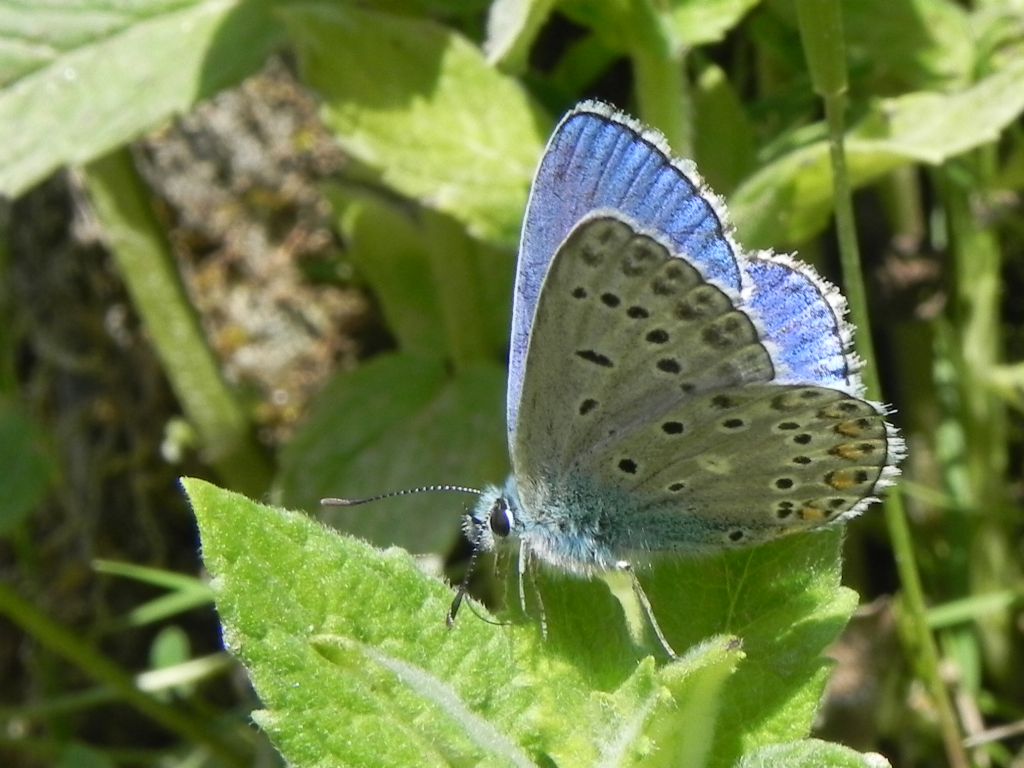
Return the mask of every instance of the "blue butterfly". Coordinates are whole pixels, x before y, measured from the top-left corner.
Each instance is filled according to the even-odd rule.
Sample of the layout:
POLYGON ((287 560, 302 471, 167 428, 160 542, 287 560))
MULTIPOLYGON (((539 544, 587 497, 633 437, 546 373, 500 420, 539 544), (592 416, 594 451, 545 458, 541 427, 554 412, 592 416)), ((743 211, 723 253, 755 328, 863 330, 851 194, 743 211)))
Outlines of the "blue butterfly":
MULTIPOLYGON (((514 298, 507 398, 507 421, 512 473, 504 487, 488 487, 463 523, 475 555, 493 548, 497 539, 518 538, 524 558, 531 556, 578 575, 625 567, 639 554, 659 552, 701 553, 746 546, 845 521, 862 512, 895 477, 905 448, 882 406, 864 399, 842 295, 808 266, 781 254, 744 252, 731 237, 723 203, 706 188, 692 163, 672 158, 664 138, 604 104, 588 100, 565 116, 552 135, 535 177, 522 232, 514 298)), ((467 588, 464 580, 448 616, 451 623, 467 588)))

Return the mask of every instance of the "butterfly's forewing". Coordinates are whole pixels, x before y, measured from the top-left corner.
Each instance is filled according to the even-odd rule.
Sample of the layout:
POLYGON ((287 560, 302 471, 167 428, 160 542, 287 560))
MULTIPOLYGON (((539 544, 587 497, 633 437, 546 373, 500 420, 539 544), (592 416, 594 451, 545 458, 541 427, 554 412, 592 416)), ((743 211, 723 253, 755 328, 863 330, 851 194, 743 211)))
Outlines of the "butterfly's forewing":
POLYGON ((553 134, 536 175, 523 227, 513 315, 507 413, 510 438, 514 439, 528 343, 540 288, 554 252, 580 220, 598 210, 614 211, 627 220, 639 222, 675 252, 685 255, 704 276, 731 293, 742 294, 776 363, 776 380, 783 383, 815 383, 862 395, 862 385, 857 375, 858 361, 850 350, 852 331, 843 318, 846 304, 836 289, 817 277, 813 270, 784 256, 767 253, 744 255, 732 239, 722 204, 705 186, 692 163, 672 158, 664 138, 623 114, 597 102, 583 102, 563 119, 553 134))
POLYGON ((536 512, 543 508, 565 511, 614 499, 606 530, 611 549, 704 549, 756 541, 828 522, 858 511, 884 475, 892 454, 887 426, 879 409, 838 390, 811 385, 797 387, 775 384, 776 368, 752 317, 735 294, 704 279, 692 263, 614 212, 602 212, 582 221, 555 254, 540 292, 526 361, 518 428, 513 443, 513 464, 524 506, 536 512))
POLYGON ((629 118, 598 102, 584 102, 563 119, 551 138, 534 181, 522 232, 513 311, 507 414, 510 436, 514 442, 528 344, 541 285, 554 253, 581 219, 598 210, 615 211, 625 219, 644 222, 644 227, 680 253, 687 253, 704 276, 738 294, 744 281, 734 254, 734 245, 724 230, 716 203, 703 187, 692 164, 672 160, 663 138, 640 127, 629 118))
POLYGON ((523 382, 519 424, 512 443, 513 466, 516 478, 550 476, 562 478, 618 441, 701 392, 728 386, 772 380, 773 366, 750 318, 735 310, 735 297, 704 279, 690 262, 673 257, 666 245, 640 232, 616 213, 605 212, 583 220, 557 252, 548 270, 535 314, 523 382))

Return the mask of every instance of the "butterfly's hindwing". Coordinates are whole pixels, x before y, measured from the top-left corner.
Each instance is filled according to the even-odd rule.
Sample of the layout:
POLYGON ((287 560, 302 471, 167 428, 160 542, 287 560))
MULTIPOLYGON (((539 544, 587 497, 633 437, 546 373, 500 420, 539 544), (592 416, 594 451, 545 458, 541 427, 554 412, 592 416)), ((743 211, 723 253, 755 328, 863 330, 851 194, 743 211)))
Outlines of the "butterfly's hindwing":
POLYGON ((892 457, 892 439, 883 414, 877 407, 837 390, 808 385, 755 384, 709 392, 650 423, 626 439, 608 447, 608 451, 580 471, 580 476, 599 477, 634 501, 619 546, 625 549, 697 549, 749 544, 832 523, 858 514, 877 490, 889 482, 885 469, 892 457), (696 517, 704 522, 701 541, 692 540, 693 525, 685 517, 696 517))
POLYGON ((748 305, 758 318, 764 338, 771 348, 777 363, 778 383, 809 383, 838 388, 856 395, 862 394, 858 373, 859 361, 851 351, 852 331, 844 319, 845 301, 835 287, 823 280, 809 267, 783 255, 761 253, 749 259, 745 269, 753 285, 748 305))

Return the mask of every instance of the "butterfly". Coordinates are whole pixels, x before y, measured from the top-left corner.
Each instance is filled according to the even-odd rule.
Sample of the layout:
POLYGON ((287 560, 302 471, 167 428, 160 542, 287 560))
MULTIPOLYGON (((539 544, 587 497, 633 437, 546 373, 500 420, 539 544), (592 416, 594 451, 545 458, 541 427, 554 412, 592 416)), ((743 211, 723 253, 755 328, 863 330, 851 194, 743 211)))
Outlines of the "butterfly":
POLYGON ((428 486, 361 499, 324 499, 321 503, 346 506, 423 491, 459 491, 480 497, 462 521, 472 558, 447 614, 450 627, 465 596, 476 559, 504 539, 519 539, 521 570, 532 557, 583 577, 615 569, 630 572, 637 597, 662 647, 674 657, 630 564, 648 553, 709 553, 767 542, 786 535, 840 524, 863 512, 897 476, 906 449, 884 406, 865 399, 843 296, 809 266, 787 255, 745 251, 733 240, 722 201, 707 188, 692 162, 673 158, 664 137, 604 103, 585 100, 563 118, 550 139, 533 182, 521 236, 513 306, 507 396, 507 424, 512 473, 503 487, 428 486))
MULTIPOLYGON (((810 267, 786 255, 745 252, 733 239, 722 202, 706 188, 693 163, 673 158, 663 137, 601 102, 585 101, 566 115, 555 129, 536 173, 522 230, 513 304, 507 399, 507 424, 512 473, 503 487, 487 487, 463 522, 475 555, 493 549, 499 539, 518 538, 522 554, 579 575, 627 567, 638 554, 662 552, 702 553, 758 544, 791 534, 845 522, 865 510, 896 477, 905 446, 882 406, 865 399, 843 297, 810 267)), ((457 593, 448 617, 452 622, 466 589, 467 578, 457 593)))

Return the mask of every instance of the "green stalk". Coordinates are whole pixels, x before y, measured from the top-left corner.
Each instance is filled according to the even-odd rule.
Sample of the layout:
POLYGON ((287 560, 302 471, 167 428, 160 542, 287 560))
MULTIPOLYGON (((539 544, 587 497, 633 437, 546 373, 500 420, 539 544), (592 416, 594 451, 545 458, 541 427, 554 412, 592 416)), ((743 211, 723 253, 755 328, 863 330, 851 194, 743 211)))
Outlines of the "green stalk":
POLYGON ((638 115, 644 123, 655 127, 663 132, 675 155, 693 158, 694 140, 692 96, 685 70, 686 49, 676 37, 669 21, 647 2, 639 2, 640 9, 630 16, 631 32, 630 58, 632 62, 638 115))
MULTIPOLYGON (((844 114, 847 86, 841 13, 838 0, 797 0, 797 8, 801 37, 816 93, 823 99, 828 127, 839 247, 845 287, 853 321, 860 330, 857 339, 858 351, 865 362, 864 378, 869 396, 880 400, 880 390, 854 220, 852 197, 845 161, 844 146, 844 114)), ((886 521, 902 585, 903 602, 911 627, 918 669, 933 698, 948 759, 952 768, 966 768, 970 765, 963 743, 959 725, 947 690, 939 673, 939 653, 928 625, 924 594, 912 544, 912 538, 899 489, 890 490, 885 506, 886 521)))
POLYGON ((487 325, 479 320, 491 310, 482 304, 480 284, 482 277, 476 268, 475 242, 466 235, 464 229, 451 218, 437 214, 426 214, 421 219, 425 234, 435 245, 426 249, 451 356, 453 367, 458 371, 488 358, 489 352, 486 331, 487 325))
POLYGON ((186 741, 203 746, 228 765, 243 766, 247 764, 246 756, 224 740, 201 720, 184 713, 181 708, 165 704, 140 690, 131 675, 73 634, 46 616, 4 584, 0 584, 0 616, 5 616, 43 646, 73 664, 89 677, 105 685, 127 703, 157 723, 186 741))
MULTIPOLYGON (((990 385, 989 374, 1000 366, 1002 335, 1000 324, 1001 249, 994 233, 978 223, 973 189, 966 186, 944 168, 939 178, 948 219, 950 252, 955 266, 955 326, 951 329, 958 412, 954 415, 963 426, 965 447, 956 464, 966 472, 966 483, 952 487, 971 540, 966 555, 967 583, 963 586, 971 593, 988 593, 1020 580, 1020 568, 1015 558, 1012 532, 1005 527, 1011 502, 1006 497, 1005 475, 1009 464, 1006 407, 990 385)), ((1014 628, 1011 613, 989 616, 977 623, 990 675, 1003 686, 1014 686, 1019 662, 1013 647, 1014 628)), ((973 178, 986 178, 984 148, 964 159, 975 162, 973 178)))
POLYGON ((161 227, 148 203, 149 193, 137 173, 128 149, 120 148, 88 165, 83 175, 121 276, 152 340, 164 370, 187 417, 199 435, 204 458, 215 467, 226 485, 256 497, 266 490, 271 474, 271 466, 253 437, 249 417, 224 382, 187 297, 161 227))

